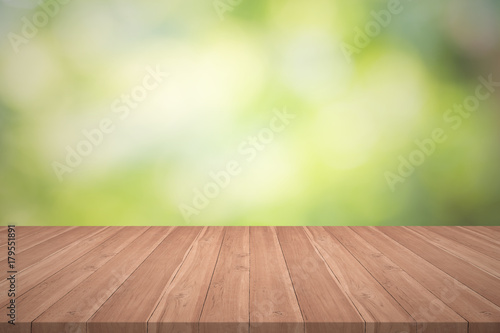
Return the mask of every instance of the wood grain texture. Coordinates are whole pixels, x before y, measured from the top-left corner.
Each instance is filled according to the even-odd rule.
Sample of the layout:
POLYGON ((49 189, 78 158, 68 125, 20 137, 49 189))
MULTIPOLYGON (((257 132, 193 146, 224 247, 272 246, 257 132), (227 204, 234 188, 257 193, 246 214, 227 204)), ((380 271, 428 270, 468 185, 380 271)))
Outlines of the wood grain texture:
MULTIPOLYGON (((33 322, 32 332, 39 333, 63 332, 68 330, 86 333, 86 322, 151 253, 171 231, 171 227, 152 227, 140 235, 141 230, 136 230, 138 237, 123 250, 113 257, 106 265, 101 267, 49 308, 33 322)), ((101 252, 102 249, 95 249, 101 252)))
MULTIPOLYGON (((41 230, 42 230, 46 228, 54 228, 52 227, 32 227, 20 226, 16 226, 15 229, 15 238, 16 242, 26 237, 37 233, 41 230)), ((0 250, 2 255, 8 240, 8 227, 1 227, 0 232, 0 250)))
POLYGON ((366 322, 366 332, 383 333, 416 332, 416 322, 381 285, 338 240, 333 237, 322 228, 314 227, 310 227, 306 229, 313 244, 318 250, 338 280, 343 289, 352 301, 366 322))
POLYGON ((428 261, 448 274, 477 292, 498 306, 500 306, 500 279, 481 270, 470 263, 451 254, 433 245, 423 237, 417 234, 403 228, 387 227, 382 227, 380 230, 404 246, 428 261))
POLYGON ((304 322, 298 302, 274 227, 251 227, 250 233, 250 332, 255 333, 295 333, 304 332, 304 322))
MULTIPOLYGON (((17 268, 18 269, 17 278, 23 282, 17 285, 16 297, 19 297, 31 289, 40 284, 47 278, 64 268, 109 238, 121 229, 116 228, 90 228, 85 233, 79 232, 82 230, 73 230, 72 233, 76 233, 80 238, 73 239, 73 243, 61 250, 57 251, 60 246, 54 246, 55 254, 49 254, 45 257, 40 258, 38 262, 29 261, 32 265, 25 269, 19 270, 24 266, 18 259, 17 268)), ((0 293, 0 304, 5 305, 10 301, 7 293, 0 293)), ((0 290, 7 290, 9 281, 5 280, 0 282, 0 290)), ((50 244, 41 244, 44 252, 50 244)), ((28 256, 26 259, 30 259, 28 256)))
POLYGON ((365 240, 348 227, 326 227, 325 229, 341 242, 360 262, 383 286, 398 302, 417 322, 417 332, 448 333, 467 333, 467 322, 455 312, 451 309, 392 261, 372 246, 364 241, 365 240))
POLYGON ((91 333, 147 333, 147 322, 156 307, 168 284, 172 280, 194 241, 202 229, 201 227, 191 227, 187 228, 175 228, 139 267, 102 306, 87 323, 87 331, 91 333))
POLYGON ((408 227, 412 232, 416 232, 425 237, 427 241, 447 252, 470 263, 486 272, 497 277, 500 277, 500 261, 492 258, 482 253, 463 245, 458 242, 452 240, 435 233, 428 228, 424 227, 408 227))
MULTIPOLYGON (((55 254, 69 245, 75 242, 86 238, 96 234, 104 229, 103 227, 76 227, 60 235, 54 240, 48 239, 38 244, 27 249, 17 248, 18 253, 16 257, 17 264, 16 265, 17 271, 19 272, 44 259, 55 254)), ((7 276, 6 272, 2 271, 0 274, 0 280, 4 280, 7 276)), ((7 259, 0 261, 0 267, 6 267, 7 259)))
POLYGON ((199 324, 199 333, 227 333, 232 332, 243 333, 248 332, 249 328, 249 227, 228 227, 225 232, 225 236, 203 309, 199 324))
MULTIPOLYGON (((15 279, 16 326, 8 324, 6 318, 11 282, 6 279, 0 280, 0 305, 5 311, 0 326, 1 333, 133 333, 159 332, 188 333, 234 333, 402 333, 500 333, 500 327, 500 244, 497 227, 73 227, 16 227, 18 242, 15 279)), ((0 235, 6 236, 6 228, 0 228, 0 235)), ((5 269, 0 276, 7 277, 5 269)))
MULTIPOLYGON (((7 244, 7 237, 8 237, 7 233, 8 227, 6 226, 0 226, 0 246, 3 246, 7 244)), ((30 230, 29 228, 28 230, 30 230)))
POLYGON ((160 333, 179 332, 197 332, 199 319, 201 314, 208 290, 210 281, 214 272, 215 267, 224 236, 224 228, 220 227, 213 227, 211 228, 205 228, 196 240, 187 256, 172 282, 168 287, 165 293, 148 322, 148 332, 160 333))
POLYGON ((497 233, 492 232, 492 230, 486 227, 482 226, 476 226, 472 227, 468 226, 463 226, 465 227, 457 227, 457 229, 476 238, 477 238, 489 243, 493 242, 495 247, 496 244, 500 245, 500 234, 495 234, 497 233))
MULTIPOLYGON (((23 237, 18 237, 16 229, 16 250, 17 255, 23 252, 40 243, 51 239, 65 232, 69 232, 76 227, 48 227, 46 228, 40 228, 39 231, 30 234, 23 237)), ((0 247, 0 260, 5 260, 7 257, 7 246, 5 245, 0 247)))
POLYGON ((18 323, 15 330, 9 330, 13 332, 27 333, 31 332, 31 323, 53 304, 105 264, 114 256, 122 250, 131 242, 142 234, 148 228, 144 227, 138 227, 136 228, 121 228, 118 232, 95 248, 28 291, 16 300, 18 311, 18 323))
POLYGON ((465 319, 469 322, 469 333, 491 333, 500 332, 500 308, 427 261, 406 248, 374 227, 352 227, 353 230, 369 243, 399 266, 432 293, 465 319))
POLYGON ((277 227, 277 233, 301 309, 305 323, 306 332, 315 332, 319 333, 336 332, 361 333, 365 331, 365 322, 352 303, 346 295, 310 242, 303 229, 298 227, 277 227))
POLYGON ((496 243, 492 241, 481 239, 476 236, 471 235, 467 233, 462 232, 458 229, 451 227, 425 227, 429 230, 441 236, 457 242, 470 248, 485 254, 495 259, 500 259, 500 249, 496 243))

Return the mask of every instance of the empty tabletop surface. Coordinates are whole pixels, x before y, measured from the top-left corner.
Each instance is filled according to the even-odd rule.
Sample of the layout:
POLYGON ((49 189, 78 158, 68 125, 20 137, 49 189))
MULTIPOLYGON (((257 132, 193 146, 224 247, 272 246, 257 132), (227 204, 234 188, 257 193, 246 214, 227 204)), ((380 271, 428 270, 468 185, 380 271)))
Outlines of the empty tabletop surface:
POLYGON ((220 227, 18 227, 0 227, 0 258, 2 266, 0 285, 0 302, 3 310, 0 332, 69 333, 224 332, 247 333, 293 332, 324 333, 418 333, 423 332, 448 333, 500 333, 500 227, 220 227))

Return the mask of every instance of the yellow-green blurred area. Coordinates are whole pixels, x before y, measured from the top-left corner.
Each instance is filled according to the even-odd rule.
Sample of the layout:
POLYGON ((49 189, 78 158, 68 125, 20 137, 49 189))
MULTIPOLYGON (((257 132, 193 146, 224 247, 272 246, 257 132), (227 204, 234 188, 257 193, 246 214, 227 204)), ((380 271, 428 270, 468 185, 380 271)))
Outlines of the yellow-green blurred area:
POLYGON ((71 0, 57 1, 3 0, 0 6, 0 223, 23 225, 461 225, 492 225, 500 223, 500 1, 488 0, 398 1, 266 0, 174 0, 163 1, 71 0), (279 115, 289 115, 278 131, 269 128, 279 115), (232 161, 237 163, 238 174, 228 176, 227 165, 232 161), (442 142, 430 141, 434 130, 441 130, 442 142), (150 71, 169 73, 155 82, 150 71), (466 100, 471 111, 458 109, 466 100), (92 146, 85 132, 95 134, 92 146), (107 134, 99 129, 104 119, 107 134), (217 185, 214 175, 222 177, 217 185))

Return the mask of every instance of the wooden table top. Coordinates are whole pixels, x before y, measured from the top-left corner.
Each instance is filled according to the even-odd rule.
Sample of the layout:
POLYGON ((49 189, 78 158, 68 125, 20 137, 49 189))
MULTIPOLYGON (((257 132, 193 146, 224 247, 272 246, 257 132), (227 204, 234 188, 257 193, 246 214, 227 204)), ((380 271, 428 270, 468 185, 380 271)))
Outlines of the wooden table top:
POLYGON ((500 333, 500 227, 15 227, 15 251, 8 253, 8 228, 0 227, 0 258, 2 265, 0 288, 1 317, 0 332, 71 333, 97 332, 118 333, 172 332, 235 333, 301 332, 316 333, 399 333, 404 332, 467 333, 500 333), (15 317, 15 325, 7 323, 15 317))

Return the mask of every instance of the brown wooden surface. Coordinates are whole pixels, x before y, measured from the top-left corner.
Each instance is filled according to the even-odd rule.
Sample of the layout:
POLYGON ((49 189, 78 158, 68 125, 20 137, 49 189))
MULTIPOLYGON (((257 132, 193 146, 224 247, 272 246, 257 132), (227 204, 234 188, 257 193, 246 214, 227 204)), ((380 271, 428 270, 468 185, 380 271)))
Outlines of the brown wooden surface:
POLYGON ((102 306, 87 323, 87 332, 111 332, 134 333, 147 332, 147 323, 158 304, 166 288, 173 278, 202 228, 197 227, 193 228, 178 228, 172 231, 166 238, 141 265, 102 306))
POLYGON ((204 228, 175 277, 173 281, 169 285, 162 299, 156 308, 148 323, 148 332, 175 332, 190 331, 194 332, 198 331, 198 323, 203 307, 211 278, 213 274, 224 236, 224 229, 221 227, 204 228))
POLYGON ((499 307, 489 301, 479 294, 464 285, 397 242, 384 234, 378 228, 372 227, 354 227, 353 230, 404 270, 457 313, 469 322, 469 332, 474 333, 491 333, 500 332, 500 316, 499 307))
POLYGON ((249 320, 249 227, 227 227, 213 276, 212 277, 200 320, 199 328, 199 332, 208 333, 219 333, 234 332, 243 333, 248 332, 249 320))
POLYGON ((304 318, 306 330, 321 333, 335 332, 358 333, 365 332, 364 321, 354 305, 342 289, 339 283, 323 260, 318 254, 314 246, 309 240, 303 228, 289 227, 279 227, 278 236, 302 312, 304 318))
POLYGON ((0 230, 0 261, 3 267, 0 284, 0 304, 3 311, 0 332, 71 333, 100 332, 113 333, 151 332, 322 333, 421 333, 500 333, 500 227, 17 227, 16 273, 16 326, 7 324, 6 307, 9 302, 6 260, 7 229, 3 226, 0 230))
POLYGON ((335 276, 339 281, 344 291, 352 301, 366 322, 366 332, 385 332, 390 333, 409 332, 416 333, 416 322, 397 302, 359 261, 337 239, 320 227, 309 227, 307 230, 311 240, 316 247, 335 276))
POLYGON ((386 256, 370 244, 366 242, 349 227, 338 227, 336 228, 328 227, 324 228, 340 241, 383 286, 410 315, 414 318, 417 323, 417 332, 448 333, 462 333, 467 332, 467 322, 455 312, 445 305, 443 301, 431 293, 422 285, 410 275, 386 256))
POLYGON ((382 227, 380 230, 395 240, 442 270, 454 278, 477 292, 498 306, 500 306, 500 279, 478 268, 471 263, 448 252, 432 244, 424 237, 405 228, 389 227, 382 227))
POLYGON ((295 333, 304 332, 303 318, 282 251, 274 227, 251 227, 250 232, 250 327, 252 332, 261 333, 277 333, 286 332, 295 333))

